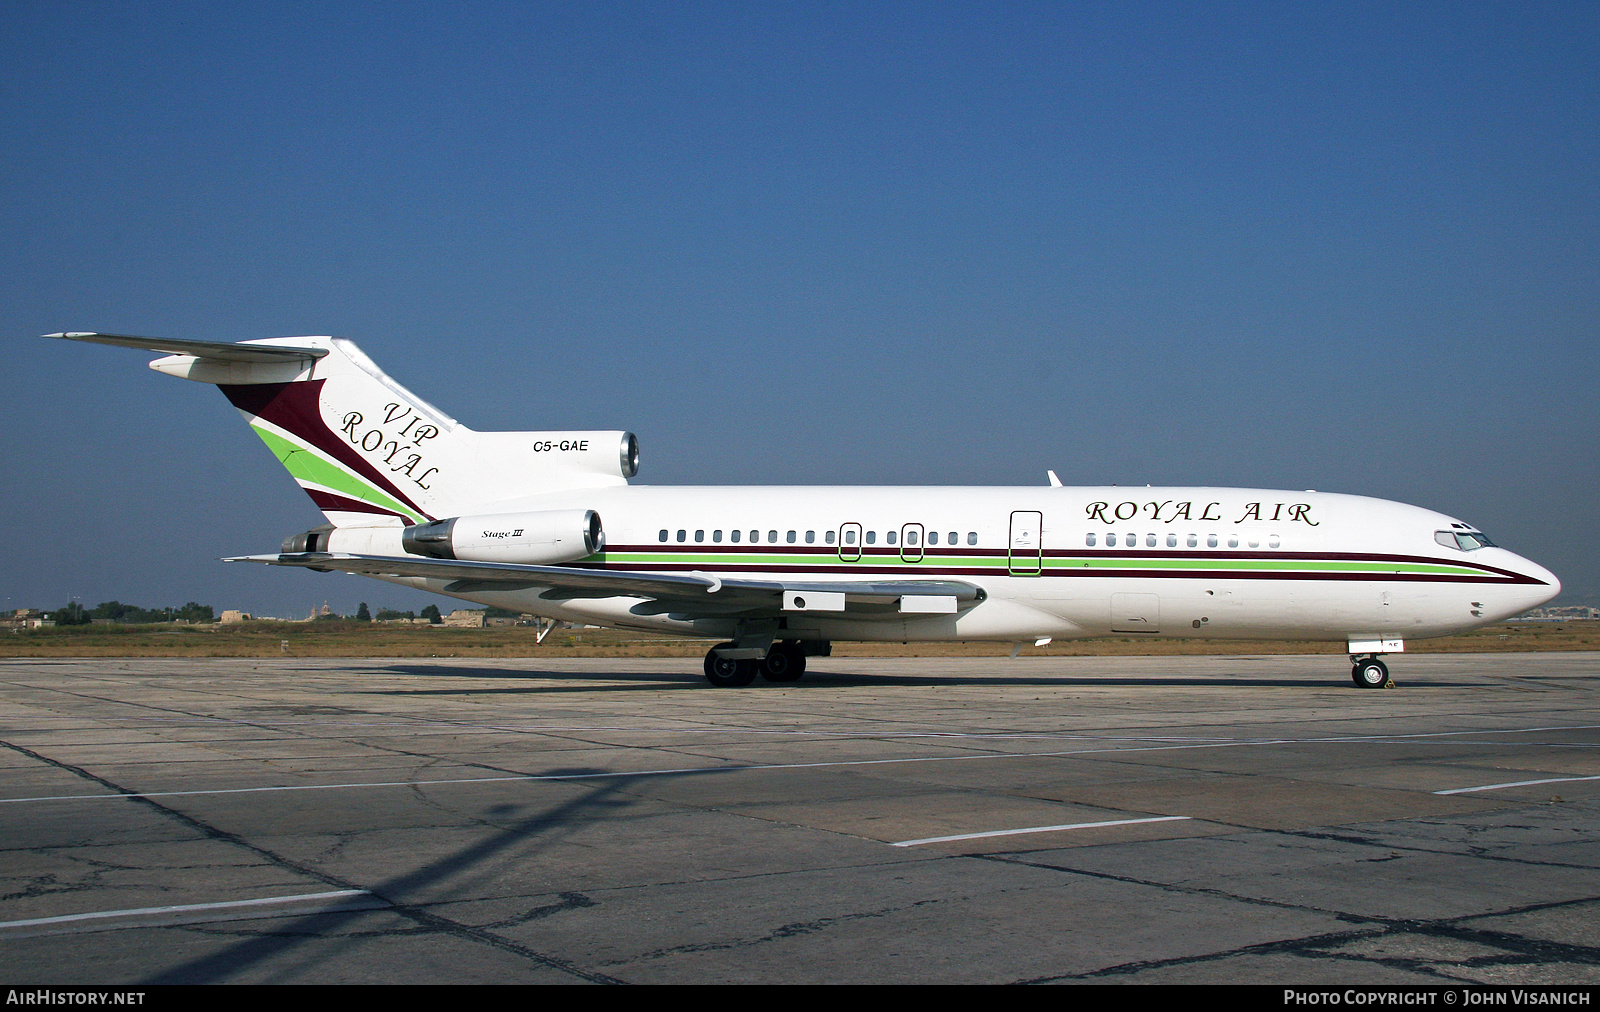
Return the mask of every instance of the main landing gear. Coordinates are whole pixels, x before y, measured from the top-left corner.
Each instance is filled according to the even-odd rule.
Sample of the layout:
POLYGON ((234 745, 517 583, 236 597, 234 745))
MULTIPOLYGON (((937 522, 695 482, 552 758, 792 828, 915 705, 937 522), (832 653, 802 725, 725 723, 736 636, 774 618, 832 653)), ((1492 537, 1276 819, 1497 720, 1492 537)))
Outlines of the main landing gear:
POLYGON ((705 678, 715 687, 741 687, 751 684, 758 674, 767 681, 777 683, 798 681, 806 669, 806 656, 799 641, 783 641, 771 645, 763 659, 735 659, 722 656, 719 651, 736 649, 733 642, 719 644, 707 653, 704 663, 705 678))
POLYGON ((1351 675, 1355 685, 1362 688, 1387 688, 1393 686, 1387 666, 1376 655, 1358 656, 1353 655, 1351 675))

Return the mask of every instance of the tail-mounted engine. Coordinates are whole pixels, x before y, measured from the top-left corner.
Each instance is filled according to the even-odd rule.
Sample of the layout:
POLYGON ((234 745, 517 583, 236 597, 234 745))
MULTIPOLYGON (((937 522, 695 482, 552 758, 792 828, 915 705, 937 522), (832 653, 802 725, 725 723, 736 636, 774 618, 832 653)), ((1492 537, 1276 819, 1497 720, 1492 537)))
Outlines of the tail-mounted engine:
POLYGON ((600 515, 592 510, 558 510, 456 517, 409 527, 333 527, 328 524, 285 539, 280 550, 284 554, 318 553, 325 552, 398 557, 405 553, 437 559, 539 565, 553 565, 579 560, 603 551, 606 541, 600 515))
POLYGON ((320 553, 329 551, 329 541, 331 533, 336 529, 332 524, 318 526, 308 531, 285 538, 279 550, 284 554, 298 554, 312 552, 320 553))
POLYGON ((597 553, 604 549, 605 539, 601 518, 594 510, 559 510, 551 511, 455 517, 405 528, 399 537, 406 553, 439 559, 545 565, 575 561, 597 553))

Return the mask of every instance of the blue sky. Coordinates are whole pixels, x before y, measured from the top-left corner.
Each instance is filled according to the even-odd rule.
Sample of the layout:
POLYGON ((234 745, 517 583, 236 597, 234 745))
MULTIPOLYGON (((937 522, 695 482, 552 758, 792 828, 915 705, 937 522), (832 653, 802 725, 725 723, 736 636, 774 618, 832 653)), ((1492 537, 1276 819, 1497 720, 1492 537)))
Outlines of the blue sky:
POLYGON ((11 365, 0 378, 10 545, 0 566, 0 606, 199 601, 291 616, 325 600, 418 607, 429 599, 353 578, 219 566, 218 556, 264 550, 321 519, 214 390, 151 374, 139 353, 37 340, 37 333, 79 329, 217 340, 332 333, 353 338, 400 381, 476 429, 631 428, 642 436, 645 482, 1035 484, 1051 466, 1070 484, 1219 484, 1351 491, 1460 514, 1564 577, 1568 599, 1600 604, 1600 407, 1600 8, 1593 4, 258 4, 12 3, 0 7, 0 314, 11 365))

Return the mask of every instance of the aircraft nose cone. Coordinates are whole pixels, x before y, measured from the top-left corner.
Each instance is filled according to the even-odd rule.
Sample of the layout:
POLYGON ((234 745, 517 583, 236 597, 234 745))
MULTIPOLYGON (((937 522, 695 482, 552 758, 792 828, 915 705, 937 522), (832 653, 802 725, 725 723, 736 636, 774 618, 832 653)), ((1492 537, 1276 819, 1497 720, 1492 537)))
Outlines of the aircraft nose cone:
POLYGON ((1530 600, 1526 607, 1530 608, 1539 606, 1557 597, 1561 593, 1562 585, 1558 577, 1545 567, 1519 556, 1513 556, 1516 562, 1515 569, 1528 577, 1541 581, 1545 586, 1529 586, 1530 600))
POLYGON ((1560 594, 1562 587, 1561 581, 1552 573, 1542 567, 1536 567, 1540 574, 1540 578, 1545 580, 1549 585, 1549 593, 1546 600, 1552 600, 1560 594))

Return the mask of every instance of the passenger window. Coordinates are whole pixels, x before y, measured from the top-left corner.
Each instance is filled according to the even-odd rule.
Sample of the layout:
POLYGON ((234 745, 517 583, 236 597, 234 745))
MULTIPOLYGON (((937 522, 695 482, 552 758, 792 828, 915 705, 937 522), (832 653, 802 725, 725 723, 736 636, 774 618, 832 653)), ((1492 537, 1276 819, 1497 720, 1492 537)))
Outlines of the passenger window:
POLYGON ((760 539, 760 535, 758 530, 751 530, 749 534, 749 540, 751 544, 758 543, 760 539))
POLYGON ((722 540, 723 532, 720 530, 714 530, 712 536, 712 541, 719 544, 722 540))
POLYGON ((849 545, 854 545, 856 542, 856 531, 852 529, 845 530, 845 543, 849 545))
POLYGON ((1091 547, 1095 547, 1097 543, 1097 537, 1095 533, 1091 532, 1086 534, 1086 546, 1091 547))
POLYGON ((886 533, 886 543, 892 545, 897 543, 898 532, 892 530, 887 532, 886 533))
POLYGON ((769 530, 768 535, 768 543, 776 543, 778 538, 778 532, 775 530, 769 530))
POLYGON ((1167 536, 1166 541, 1167 547, 1177 547, 1178 543, 1178 539, 1175 534, 1169 533, 1167 536))
POLYGON ((786 534, 786 542, 790 544, 794 544, 797 538, 796 531, 790 529, 786 534))
POLYGON ((669 532, 666 528, 659 531, 659 542, 667 542, 669 537, 669 532))
POLYGON ((705 537, 705 533, 704 530, 696 530, 694 536, 694 541, 698 543, 703 542, 705 537))
POLYGON ((1280 547, 1280 539, 1278 535, 1274 534, 1274 535, 1269 536, 1268 543, 1269 548, 1273 548, 1275 549, 1280 547))
POLYGON ((825 533, 825 540, 827 544, 831 545, 835 543, 835 531, 830 530, 825 533))
POLYGON ((741 541, 742 532, 738 529, 730 531, 730 539, 733 543, 737 543, 741 541))
POLYGON ((1191 548, 1196 547, 1198 543, 1197 536, 1193 534, 1187 535, 1187 547, 1191 548))
POLYGON ((976 532, 968 532, 968 545, 978 545, 978 536, 976 532))
POLYGON ((876 531, 868 531, 865 535, 865 542, 868 544, 874 544, 876 541, 876 531))
POLYGON ((805 541, 807 544, 811 544, 815 542, 815 531, 808 530, 805 534, 805 541))
POLYGON ((906 543, 909 545, 913 546, 918 544, 918 535, 915 530, 907 532, 906 543))
MULTIPOLYGON (((958 532, 949 532, 948 535, 947 544, 954 546, 959 543, 958 532)), ((975 543, 975 535, 974 539, 973 543, 975 543)))
POLYGON ((928 543, 930 546, 939 544, 939 533, 936 531, 930 531, 928 534, 928 543))
POLYGON ((1109 547, 1115 547, 1117 544, 1117 537, 1115 533, 1108 533, 1106 536, 1106 545, 1109 547))
POLYGON ((1233 548, 1238 547, 1239 542, 1237 536, 1230 536, 1228 540, 1228 547, 1233 548))
POLYGON ((1248 541, 1248 547, 1253 549, 1259 547, 1259 539, 1252 539, 1248 541))
POLYGON ((1214 548, 1218 546, 1218 538, 1216 534, 1212 534, 1207 536, 1207 546, 1214 548))
POLYGON ((1157 547, 1157 535, 1153 534, 1148 534, 1146 540, 1146 547, 1157 547))

